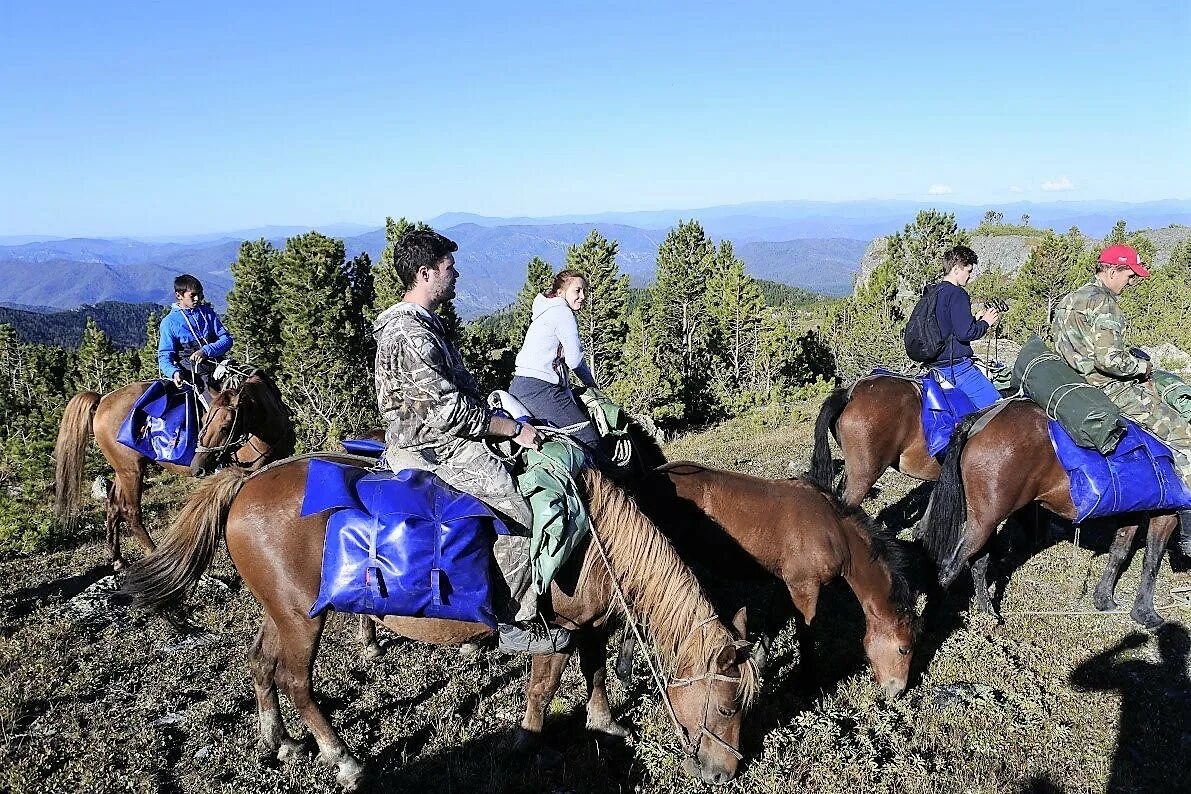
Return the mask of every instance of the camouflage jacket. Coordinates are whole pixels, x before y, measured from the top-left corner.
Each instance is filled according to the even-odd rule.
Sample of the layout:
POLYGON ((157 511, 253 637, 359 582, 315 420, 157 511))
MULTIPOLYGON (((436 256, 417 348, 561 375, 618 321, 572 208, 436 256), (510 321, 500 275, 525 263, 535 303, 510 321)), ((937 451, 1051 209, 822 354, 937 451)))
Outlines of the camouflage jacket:
POLYGON ((473 378, 465 367, 461 356, 446 338, 445 330, 437 317, 416 305, 403 302, 392 306, 377 317, 373 332, 376 343, 375 380, 380 413, 387 423, 386 441, 389 446, 416 451, 434 449, 439 460, 452 457, 460 447, 483 437, 488 427, 490 416, 473 378))
POLYGON ((1100 283, 1097 278, 1063 298, 1056 307, 1051 329, 1056 349, 1071 367, 1084 376, 1090 384, 1100 387, 1123 380, 1132 380, 1143 374, 1147 368, 1145 362, 1131 354, 1125 343, 1126 318, 1119 307, 1117 296, 1100 283))

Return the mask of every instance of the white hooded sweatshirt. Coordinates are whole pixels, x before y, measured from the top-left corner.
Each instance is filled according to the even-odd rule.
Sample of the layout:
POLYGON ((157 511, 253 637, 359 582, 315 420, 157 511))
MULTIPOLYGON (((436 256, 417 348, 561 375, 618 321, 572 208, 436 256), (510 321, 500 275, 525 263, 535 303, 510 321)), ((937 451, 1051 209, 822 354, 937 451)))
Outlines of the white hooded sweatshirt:
POLYGON ((536 378, 545 382, 564 386, 554 366, 556 359, 561 358, 586 386, 595 386, 595 382, 584 360, 584 352, 575 315, 562 296, 548 298, 540 294, 535 297, 532 307, 532 319, 522 347, 516 358, 515 376, 536 378))

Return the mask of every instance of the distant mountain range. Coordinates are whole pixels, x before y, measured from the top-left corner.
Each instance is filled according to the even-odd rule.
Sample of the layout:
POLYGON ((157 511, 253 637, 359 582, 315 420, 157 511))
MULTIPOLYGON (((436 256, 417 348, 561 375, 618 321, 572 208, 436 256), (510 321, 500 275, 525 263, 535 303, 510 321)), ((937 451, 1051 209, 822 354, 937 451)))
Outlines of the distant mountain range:
MULTIPOLYGON (((498 218, 452 213, 429 219, 429 223, 461 245, 457 258, 461 274, 456 303, 462 316, 472 318, 509 304, 523 283, 527 261, 537 255, 558 268, 564 265, 567 246, 581 242, 593 228, 619 243, 619 265, 637 287, 652 281, 658 246, 678 220, 697 218, 714 239, 732 239, 750 275, 831 295, 849 294, 866 246, 872 238, 898 230, 926 206, 954 212, 962 226, 975 226, 990 208, 1014 222, 1027 213, 1033 226, 1065 229, 1076 224, 1087 234, 1101 236, 1120 218, 1135 229, 1191 223, 1191 201, 1173 200, 1141 204, 1102 202, 1065 202, 970 206, 902 201, 820 202, 768 202, 687 210, 615 213, 537 218, 498 218)), ((306 231, 306 227, 275 226, 162 240, 9 237, 10 244, 0 246, 0 305, 66 309, 107 301, 168 303, 173 277, 180 272, 191 272, 203 281, 209 298, 221 310, 231 283, 229 264, 235 259, 240 240, 264 238, 281 247, 286 237, 306 231)), ((319 230, 343 238, 349 257, 363 251, 378 261, 384 245, 384 230, 339 223, 319 230)))

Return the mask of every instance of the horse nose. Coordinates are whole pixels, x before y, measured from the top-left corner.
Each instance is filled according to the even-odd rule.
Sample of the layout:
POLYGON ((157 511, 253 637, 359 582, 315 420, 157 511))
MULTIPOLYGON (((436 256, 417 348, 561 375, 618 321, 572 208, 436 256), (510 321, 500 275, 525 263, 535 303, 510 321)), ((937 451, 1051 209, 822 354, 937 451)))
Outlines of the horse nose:
POLYGON ((907 684, 905 680, 890 679, 882 684, 881 688, 884 695, 887 699, 894 699, 904 692, 907 684))
POLYGON ((715 784, 721 784, 729 782, 734 776, 732 773, 721 769, 714 770, 710 769, 704 769, 701 776, 704 782, 715 784))

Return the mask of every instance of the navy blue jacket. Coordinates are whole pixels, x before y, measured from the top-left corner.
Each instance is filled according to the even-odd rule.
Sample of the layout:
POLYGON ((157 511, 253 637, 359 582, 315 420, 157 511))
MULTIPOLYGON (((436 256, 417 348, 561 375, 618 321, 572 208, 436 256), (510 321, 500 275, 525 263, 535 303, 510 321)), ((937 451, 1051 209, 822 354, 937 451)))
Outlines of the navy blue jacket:
POLYGON ((946 281, 940 283, 936 299, 936 318, 943 338, 951 337, 939 358, 933 363, 945 366, 973 357, 973 352, 970 342, 983 337, 989 329, 988 323, 976 319, 972 313, 970 297, 965 289, 946 281))

